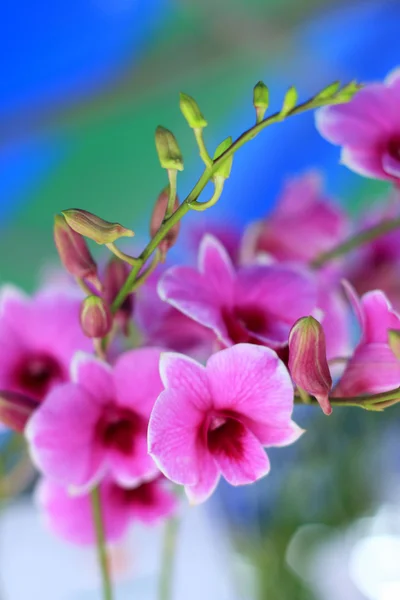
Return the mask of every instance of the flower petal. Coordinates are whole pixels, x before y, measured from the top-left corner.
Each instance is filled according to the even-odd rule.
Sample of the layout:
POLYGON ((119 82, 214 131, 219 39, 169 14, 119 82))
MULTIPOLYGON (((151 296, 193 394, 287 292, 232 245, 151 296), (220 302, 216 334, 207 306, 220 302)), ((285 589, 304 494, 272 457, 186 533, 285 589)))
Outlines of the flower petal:
POLYGON ((393 309, 391 304, 384 293, 379 290, 374 290, 363 295, 361 299, 361 304, 364 315, 364 335, 363 340, 367 343, 388 343, 388 329, 400 329, 400 317, 393 309))
POLYGON ((218 485, 220 478, 220 473, 215 461, 211 455, 207 451, 199 456, 199 477, 198 482, 194 485, 185 485, 185 492, 191 504, 193 505, 201 503, 208 499, 212 494, 218 485))
POLYGON ((382 166, 381 155, 373 149, 363 148, 343 147, 341 151, 340 163, 346 166, 357 174, 370 178, 387 179, 392 178, 383 170, 382 166))
POLYGON ((287 369, 273 350, 263 347, 250 344, 237 344, 231 348, 225 349, 213 355, 207 362, 207 373, 215 410, 228 411, 233 413, 260 439, 261 443, 268 442, 270 429, 276 427, 286 427, 290 420, 293 408, 293 386, 287 369))
POLYGON ((166 477, 177 483, 188 485, 195 485, 199 480, 200 475, 199 456, 201 449, 199 445, 199 433, 203 418, 203 412, 187 401, 187 396, 185 390, 179 389, 168 389, 161 393, 155 405, 149 422, 148 435, 148 450, 159 468, 166 477))
POLYGON ((159 348, 142 348, 126 352, 119 357, 115 365, 113 375, 115 384, 116 396, 115 400, 118 405, 127 407, 144 417, 149 418, 156 399, 163 389, 163 385, 160 377, 159 370, 160 358, 163 351, 159 348))
POLYGON ((65 485, 71 485, 79 487, 89 485, 97 479, 100 473, 102 465, 102 454, 99 448, 95 445, 94 432, 101 410, 99 406, 87 392, 79 386, 70 383, 60 385, 50 392, 45 401, 32 416, 28 423, 25 433, 29 443, 31 457, 38 468, 47 476, 65 485))
POLYGON ((396 358, 388 345, 380 343, 362 344, 355 352, 348 364, 343 375, 334 391, 333 396, 340 396, 349 397, 367 394, 374 394, 390 390, 400 386, 400 361, 396 358))
POLYGON ((267 456, 259 440, 246 427, 242 426, 240 436, 226 447, 222 446, 218 449, 214 450, 212 454, 223 477, 231 484, 236 486, 254 482, 267 474, 270 469, 270 464, 267 456))
POLYGON ((108 403, 114 399, 116 394, 115 391, 111 367, 108 364, 92 355, 81 352, 77 352, 74 356, 71 365, 71 380, 83 388, 93 397, 92 401, 100 406, 108 403))
POLYGON ((229 255, 221 243, 212 235, 206 234, 201 241, 199 248, 199 271, 206 277, 208 285, 213 288, 213 292, 223 302, 228 299, 233 290, 233 281, 235 277, 235 273, 229 255))
POLYGON ((161 378, 165 388, 181 391, 185 396, 187 402, 192 404, 196 408, 203 411, 210 409, 212 405, 207 376, 204 366, 192 359, 183 355, 176 353, 163 353, 160 362, 160 370, 161 378))

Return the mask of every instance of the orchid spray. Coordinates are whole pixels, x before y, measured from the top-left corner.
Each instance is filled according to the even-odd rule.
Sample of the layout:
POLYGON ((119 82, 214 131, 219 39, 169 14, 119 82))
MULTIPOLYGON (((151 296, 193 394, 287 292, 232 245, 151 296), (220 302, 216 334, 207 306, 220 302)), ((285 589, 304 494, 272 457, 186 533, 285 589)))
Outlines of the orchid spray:
POLYGON ((207 122, 193 97, 181 93, 179 105, 197 143, 204 171, 185 200, 177 199, 178 175, 185 165, 174 133, 161 126, 156 129, 155 146, 169 182, 155 203, 150 225, 151 240, 138 256, 128 255, 119 248, 118 239, 133 236, 133 230, 80 209, 68 208, 55 218, 54 238, 63 266, 76 282, 61 290, 47 289, 30 298, 8 285, 1 293, 0 336, 3 350, 0 365, 0 420, 27 438, 31 458, 41 474, 36 496, 53 530, 72 543, 97 545, 104 600, 114 598, 107 545, 121 538, 133 520, 151 523, 167 520, 165 548, 160 579, 160 600, 172 600, 172 565, 178 509, 177 491, 181 485, 192 504, 207 501, 222 478, 234 486, 252 483, 268 474, 271 465, 265 448, 293 444, 305 431, 291 418, 296 402, 320 406, 327 416, 335 406, 353 406, 378 412, 400 401, 400 320, 383 288, 358 295, 357 260, 344 264, 342 255, 356 256, 361 247, 383 239, 400 225, 398 213, 358 230, 324 193, 320 176, 311 172, 288 183, 274 213, 248 227, 234 249, 225 247, 224 235, 210 230, 200 242, 197 265, 166 266, 168 252, 178 239, 182 217, 191 211, 206 211, 219 201, 236 152, 267 127, 308 110, 320 109, 317 120, 322 135, 343 146, 344 163, 365 175, 389 179, 397 187, 400 170, 400 121, 391 107, 400 101, 398 70, 383 85, 331 84, 304 103, 298 103, 295 87, 288 90, 279 111, 268 116, 269 90, 261 81, 254 87, 255 124, 234 141, 228 136, 210 155, 203 136, 207 122), (112 255, 104 268, 99 268, 84 238, 106 247, 112 255), (350 303, 362 329, 358 344, 352 349, 347 321, 350 303), (209 182, 214 187, 210 198, 200 198, 209 182))

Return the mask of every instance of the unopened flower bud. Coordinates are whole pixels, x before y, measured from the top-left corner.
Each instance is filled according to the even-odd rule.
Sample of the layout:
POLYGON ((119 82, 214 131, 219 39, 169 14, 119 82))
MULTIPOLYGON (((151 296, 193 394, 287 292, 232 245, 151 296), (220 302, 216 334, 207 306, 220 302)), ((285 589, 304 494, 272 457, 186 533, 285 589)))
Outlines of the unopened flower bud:
POLYGON ((180 93, 180 109, 188 124, 192 128, 205 128, 208 124, 201 112, 199 107, 197 103, 194 98, 184 93, 180 93))
POLYGON ((325 414, 329 415, 332 411, 329 399, 329 395, 332 385, 332 379, 330 373, 326 356, 326 348, 325 335, 321 324, 312 316, 300 318, 292 328, 289 337, 289 361, 288 366, 294 383, 299 387, 316 398, 325 414))
POLYGON ((38 401, 19 393, 8 391, 0 391, 0 422, 15 431, 20 433, 24 431, 27 422, 33 413, 40 404, 38 401))
POLYGON ((389 345, 393 353, 397 359, 400 359, 400 331, 391 329, 388 333, 389 339, 389 345))
MULTIPOLYGON (((127 263, 117 257, 112 257, 108 263, 105 272, 103 280, 103 297, 106 303, 111 306, 116 297, 123 286, 130 272, 130 268, 127 263)), ((128 294, 116 313, 115 317, 121 326, 124 333, 128 335, 128 326, 132 316, 134 304, 134 298, 133 294, 128 294)))
POLYGON ((162 168, 183 171, 183 158, 176 139, 174 135, 167 129, 159 125, 156 130, 155 137, 156 148, 160 162, 162 168))
POLYGON ((291 112, 296 105, 297 100, 298 96, 296 88, 292 85, 287 91, 285 95, 281 111, 280 110, 280 114, 281 116, 285 116, 290 112, 291 112))
POLYGON ((112 325, 112 316, 110 308, 107 302, 103 299, 95 295, 90 295, 82 303, 81 307, 80 320, 82 329, 86 336, 93 338, 101 338, 106 336, 110 332, 112 325))
POLYGON ((97 281, 97 266, 93 258, 83 237, 69 226, 65 219, 62 215, 55 215, 54 236, 55 244, 59 254, 62 263, 66 270, 73 276, 91 281, 97 281))
MULTIPOLYGON (((229 178, 232 166, 233 159, 233 155, 220 164, 214 174, 214 178, 219 177, 224 180, 229 178)), ((220 157, 232 144, 232 138, 233 137, 229 136, 219 144, 214 154, 214 161, 220 157)))
POLYGON ((256 110, 257 122, 259 122, 263 120, 266 111, 269 105, 269 91, 267 86, 260 80, 256 85, 253 90, 253 104, 256 110))
MULTIPOLYGON (((167 207, 169 194, 169 186, 167 186, 159 195, 155 203, 150 223, 150 233, 151 237, 154 237, 163 222, 163 221, 167 207)), ((174 245, 178 236, 180 228, 180 222, 177 222, 169 231, 165 238, 162 241, 159 246, 162 255, 165 255, 168 250, 174 245)), ((179 206, 179 200, 176 196, 174 207, 175 211, 179 206)))
POLYGON ((118 223, 111 223, 87 211, 79 209, 69 209, 62 212, 68 224, 74 231, 91 239, 100 244, 105 244, 112 243, 122 237, 131 237, 135 234, 133 231, 124 227, 118 223))

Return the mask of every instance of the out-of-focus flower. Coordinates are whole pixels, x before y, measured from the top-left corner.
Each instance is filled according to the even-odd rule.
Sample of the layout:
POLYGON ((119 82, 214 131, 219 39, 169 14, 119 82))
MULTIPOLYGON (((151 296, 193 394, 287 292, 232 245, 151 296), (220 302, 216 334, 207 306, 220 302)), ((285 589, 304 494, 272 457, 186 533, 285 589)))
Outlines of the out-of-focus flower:
POLYGON ((305 317, 298 320, 291 330, 289 338, 289 370, 295 384, 308 393, 314 395, 317 399, 324 413, 329 415, 332 411, 328 396, 332 386, 332 380, 327 362, 325 337, 323 329, 319 322, 312 317, 305 317))
POLYGON ((400 100, 400 68, 388 75, 384 83, 377 83, 368 85, 355 95, 349 103, 321 108, 316 115, 317 127, 322 136, 333 143, 342 146, 341 162, 354 171, 364 176, 392 181, 398 184, 400 179, 400 116, 398 108, 400 100))
MULTIPOLYGON (((388 297, 393 304, 396 310, 400 310, 400 229, 385 234, 370 242, 363 245, 358 249, 350 254, 344 268, 344 273, 359 295, 363 294, 372 289, 381 289, 388 297)), ((393 198, 388 201, 384 201, 362 216, 360 230, 374 226, 384 220, 390 220, 399 217, 400 198, 396 193, 393 198)))
POLYGON ((166 389, 159 397, 153 410, 149 425, 149 450, 163 473, 174 482, 184 485, 188 496, 192 502, 202 502, 210 496, 216 487, 221 475, 232 485, 240 485, 254 482, 268 473, 270 466, 263 446, 280 446, 293 443, 303 432, 291 419, 293 404, 293 388, 288 371, 272 349, 247 344, 239 344, 214 354, 205 367, 182 355, 165 353, 161 360, 161 374, 166 389))
MULTIPOLYGON (((116 541, 124 535, 131 523, 138 522, 152 525, 171 515, 177 507, 176 496, 166 488, 164 478, 159 477, 151 481, 140 484, 133 488, 122 487, 109 478, 105 478, 100 485, 100 494, 106 541, 110 543, 116 541)), ((44 511, 47 523, 54 532, 70 542, 87 545, 95 543, 96 537, 94 528, 90 496, 88 494, 78 495, 69 493, 67 489, 59 484, 49 479, 44 479, 39 482, 36 492, 36 498, 39 505, 44 511)))
POLYGON ((361 338, 334 392, 334 396, 355 396, 363 394, 373 394, 383 392, 400 386, 400 362, 396 357, 389 344, 389 330, 400 330, 400 317, 396 314, 384 293, 379 290, 370 291, 359 299, 353 288, 347 282, 346 289, 349 299, 352 304, 361 328, 361 338))
POLYGON ((199 360, 205 360, 211 355, 216 341, 215 334, 209 329, 193 320, 166 302, 161 301, 157 289, 160 274, 159 270, 149 277, 136 293, 135 320, 144 339, 145 345, 160 346, 177 352, 181 352, 199 360))
MULTIPOLYGON (((264 219, 250 224, 244 234, 241 246, 241 261, 247 264, 259 261, 272 263, 276 260, 282 262, 307 264, 320 254, 330 249, 343 240, 349 229, 348 217, 324 192, 322 186, 322 176, 316 171, 310 171, 301 176, 291 179, 285 186, 274 211, 264 219)), ((349 335, 347 319, 348 310, 338 286, 338 269, 336 265, 319 271, 316 276, 318 291, 317 306, 322 312, 320 319, 325 329, 328 359, 347 354, 349 346, 349 335)))
POLYGON ((0 389, 22 393, 34 399, 42 400, 53 387, 68 379, 70 363, 75 352, 79 350, 91 351, 92 343, 82 332, 79 322, 79 314, 81 298, 74 290, 58 290, 50 289, 41 291, 31 298, 15 288, 7 286, 1 290, 0 308, 0 389))
POLYGON ((0 432, 3 424, 4 425, 22 434, 29 419, 33 413, 39 406, 39 401, 19 393, 3 391, 0 394, 0 432))
POLYGON ((288 181, 285 186, 274 211, 264 219, 251 224, 245 232, 242 243, 241 253, 243 262, 252 262, 259 254, 266 254, 272 256, 280 261, 298 261, 308 263, 321 253, 330 249, 342 240, 348 229, 348 219, 341 209, 325 194, 322 188, 322 176, 317 172, 312 171, 288 181))
POLYGON ((121 355, 113 368, 92 356, 80 353, 74 357, 71 369, 72 381, 54 389, 28 423, 26 434, 30 444, 31 455, 39 468, 47 476, 54 479, 63 485, 81 487, 92 485, 108 472, 123 486, 132 486, 155 475, 157 468, 147 452, 147 432, 148 420, 155 401, 163 388, 159 374, 159 360, 161 351, 155 347, 128 351, 121 355))
POLYGON ((206 235, 200 245, 198 270, 191 267, 174 267, 168 270, 161 279, 158 288, 161 298, 202 325, 211 329, 222 343, 227 346, 241 342, 251 342, 277 348, 286 345, 291 326, 299 317, 312 313, 316 306, 317 294, 316 284, 311 274, 302 269, 284 265, 254 265, 235 270, 223 246, 212 236, 206 235))

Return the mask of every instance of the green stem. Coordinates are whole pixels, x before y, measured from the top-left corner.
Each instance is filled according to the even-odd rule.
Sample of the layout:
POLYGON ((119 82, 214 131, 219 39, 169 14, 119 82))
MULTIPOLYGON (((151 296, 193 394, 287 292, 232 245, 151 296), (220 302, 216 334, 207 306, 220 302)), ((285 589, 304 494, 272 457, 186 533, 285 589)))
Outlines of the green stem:
POLYGON ((91 492, 91 497, 93 521, 96 534, 96 543, 97 547, 98 561, 102 577, 103 596, 103 600, 113 600, 113 596, 111 580, 105 538, 103 521, 101 507, 101 502, 99 486, 96 486, 91 492))
POLYGON ((129 255, 128 255, 122 251, 112 242, 106 244, 106 247, 116 256, 125 262, 133 266, 137 263, 137 259, 136 258, 129 255))
POLYGON ((400 228, 400 217, 389 220, 385 220, 376 225, 369 228, 351 237, 330 250, 320 255, 309 264, 314 268, 319 268, 331 260, 346 254, 364 244, 372 241, 387 233, 400 228))
POLYGON ((212 196, 208 201, 200 202, 196 200, 190 204, 190 209, 197 211, 203 211, 215 205, 219 199, 222 193, 224 185, 225 180, 221 177, 216 176, 214 184, 214 192, 212 196))
POLYGON ((159 585, 159 600, 172 600, 174 564, 174 560, 176 551, 176 547, 178 527, 178 519, 173 517, 166 522, 164 534, 164 540, 162 552, 161 571, 159 585))
POLYGON ((173 169, 168 169, 169 186, 168 195, 168 199, 167 208, 165 213, 164 220, 168 220, 173 212, 176 198, 177 190, 177 170, 173 169))
MULTIPOLYGON (((247 130, 208 167, 204 171, 190 193, 177 209, 169 218, 165 220, 158 231, 136 260, 132 270, 123 286, 114 301, 112 307, 112 312, 116 312, 132 289, 133 284, 140 269, 175 224, 179 222, 182 218, 190 209, 190 204, 197 200, 201 193, 212 178, 220 166, 245 144, 252 139, 259 133, 268 126, 284 120, 280 112, 276 112, 257 124, 247 130)), ((330 104, 328 99, 318 101, 311 99, 295 107, 285 115, 285 118, 299 114, 307 110, 317 108, 325 104, 330 104)))
POLYGON ((208 152, 205 145, 203 137, 203 128, 194 128, 194 133, 199 150, 200 156, 207 168, 211 168, 213 161, 208 152))
MULTIPOLYGON (((355 397, 331 397, 329 400, 333 406, 358 407, 370 410, 380 410, 400 402, 400 387, 373 395, 362 395, 355 397)), ((317 399, 310 395, 307 404, 318 405, 317 399)), ((294 401, 298 404, 304 404, 304 400, 300 395, 296 395, 294 401)))

